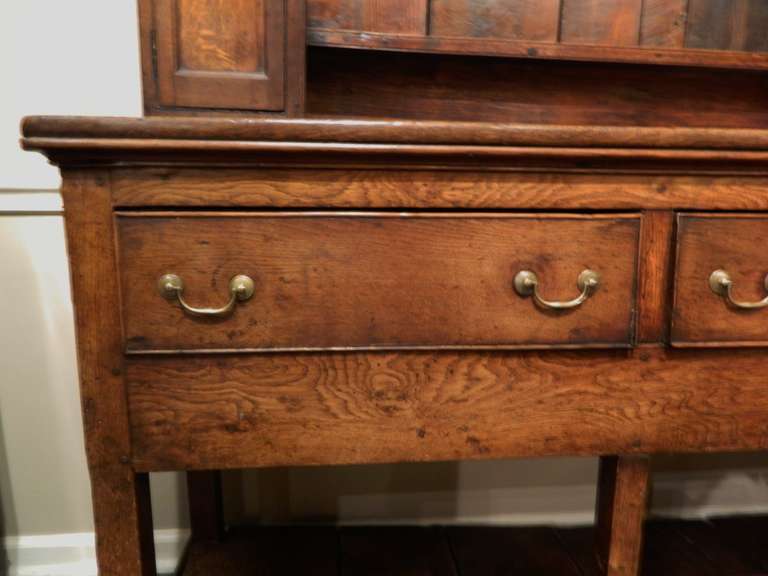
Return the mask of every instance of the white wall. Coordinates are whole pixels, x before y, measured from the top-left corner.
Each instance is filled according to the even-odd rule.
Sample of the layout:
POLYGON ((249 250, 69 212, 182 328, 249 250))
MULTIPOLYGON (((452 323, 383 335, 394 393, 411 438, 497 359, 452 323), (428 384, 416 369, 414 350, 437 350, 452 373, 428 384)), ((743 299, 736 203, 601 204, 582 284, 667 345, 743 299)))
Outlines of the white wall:
MULTIPOLYGON (((57 174, 41 156, 18 149, 18 121, 25 114, 139 115, 141 109, 135 0, 7 0, 0 4, 0 67, 6 84, 0 92, 0 191, 0 253, 0 534, 4 539, 12 574, 85 574, 93 572, 92 521, 77 388, 72 315, 57 174)), ((234 472, 225 475, 227 517, 233 520, 261 518, 279 521, 298 518, 333 518, 347 522, 412 522, 583 523, 591 520, 596 470, 595 459, 546 459, 502 462, 422 464, 234 472)), ((653 509, 660 514, 694 516, 740 512, 768 511, 768 472, 764 454, 754 455, 665 457, 658 459, 653 509)), ((173 564, 187 523, 182 476, 173 474, 153 475, 153 502, 161 560, 167 569, 173 564)))
MULTIPOLYGON (((41 155, 24 152, 18 146, 20 118, 28 114, 141 115, 141 102, 136 9, 134 0, 7 0, 0 2, 0 62, 4 83, 0 95, 0 511, 0 535, 7 551, 0 551, 0 575, 7 560, 12 574, 94 573, 90 489, 85 463, 75 361, 73 325, 60 199, 57 192, 60 175, 41 155)), ((154 508, 160 539, 159 552, 166 569, 178 554, 175 548, 186 522, 185 494, 180 476, 167 474, 153 476, 154 508)))

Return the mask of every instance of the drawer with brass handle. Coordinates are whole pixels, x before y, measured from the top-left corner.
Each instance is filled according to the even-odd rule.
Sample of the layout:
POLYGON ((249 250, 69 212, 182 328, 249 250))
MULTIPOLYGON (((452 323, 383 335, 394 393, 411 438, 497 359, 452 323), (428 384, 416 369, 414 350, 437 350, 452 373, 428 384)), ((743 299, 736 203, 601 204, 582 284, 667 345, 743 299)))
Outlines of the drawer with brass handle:
POLYGON ((121 213, 117 218, 125 338, 127 352, 324 350, 341 349, 423 349, 575 347, 626 347, 632 345, 639 215, 600 215, 445 213, 121 213))
POLYGON ((676 274, 671 336, 672 343, 677 346, 768 346, 768 215, 746 214, 680 214, 678 218, 676 274))

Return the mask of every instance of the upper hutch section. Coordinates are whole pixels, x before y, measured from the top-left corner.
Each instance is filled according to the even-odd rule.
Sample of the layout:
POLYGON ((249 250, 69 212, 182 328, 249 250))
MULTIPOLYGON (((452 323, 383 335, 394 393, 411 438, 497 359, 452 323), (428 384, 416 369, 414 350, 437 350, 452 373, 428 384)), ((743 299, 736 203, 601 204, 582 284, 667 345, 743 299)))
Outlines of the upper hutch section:
POLYGON ((575 60, 615 61, 663 64, 768 68, 768 49, 768 2, 764 0, 308 0, 308 42, 320 46, 342 46, 373 49, 575 60))
POLYGON ((145 111, 150 114, 244 115, 395 118, 582 125, 628 125, 768 128, 768 0, 139 0, 145 111))
POLYGON ((150 113, 164 110, 185 109, 224 109, 294 113, 302 108, 304 53, 304 0, 139 0, 142 43, 142 57, 145 109, 150 113))

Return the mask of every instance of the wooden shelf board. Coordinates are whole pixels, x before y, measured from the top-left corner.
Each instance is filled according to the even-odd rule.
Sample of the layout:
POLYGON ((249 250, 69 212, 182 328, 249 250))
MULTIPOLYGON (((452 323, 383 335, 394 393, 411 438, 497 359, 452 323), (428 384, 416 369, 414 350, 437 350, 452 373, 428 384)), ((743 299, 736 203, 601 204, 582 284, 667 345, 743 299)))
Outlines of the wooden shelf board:
POLYGON ((308 45, 344 48, 446 54, 562 60, 647 64, 737 69, 768 70, 768 53, 742 52, 716 50, 602 46, 594 45, 560 44, 507 39, 460 37, 444 37, 382 33, 316 28, 309 28, 307 32, 308 45))

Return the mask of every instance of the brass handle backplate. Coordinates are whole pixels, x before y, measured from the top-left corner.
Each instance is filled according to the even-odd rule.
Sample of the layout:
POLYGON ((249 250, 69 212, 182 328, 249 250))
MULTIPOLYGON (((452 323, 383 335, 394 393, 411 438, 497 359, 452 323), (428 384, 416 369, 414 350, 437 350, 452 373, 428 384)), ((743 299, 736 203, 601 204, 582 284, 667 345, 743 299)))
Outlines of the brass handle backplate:
MULTIPOLYGON (((725 299, 728 304, 740 309, 755 309, 768 308, 768 296, 757 302, 747 302, 736 300, 733 296, 733 282, 731 276, 724 270, 720 269, 712 272, 709 278, 709 285, 711 290, 725 299)), ((764 282, 765 289, 768 291, 768 275, 766 275, 764 282)))
POLYGON ((217 317, 223 317, 230 314, 238 301, 245 301, 251 298, 254 292, 254 282, 249 276, 243 275, 234 276, 229 283, 230 300, 223 306, 218 308, 196 307, 189 305, 183 297, 184 283, 181 277, 175 274, 165 274, 158 279, 158 287, 162 295, 170 300, 177 300, 185 312, 194 316, 217 317))
POLYGON ((538 290, 539 282, 538 276, 534 272, 527 270, 520 271, 514 278, 514 286, 517 293, 522 297, 532 296, 534 302, 542 308, 559 310, 575 308, 584 303, 598 287, 600 282, 600 277, 598 273, 589 269, 585 269, 579 275, 577 281, 577 287, 581 292, 579 296, 569 301, 549 301, 541 297, 538 290))

